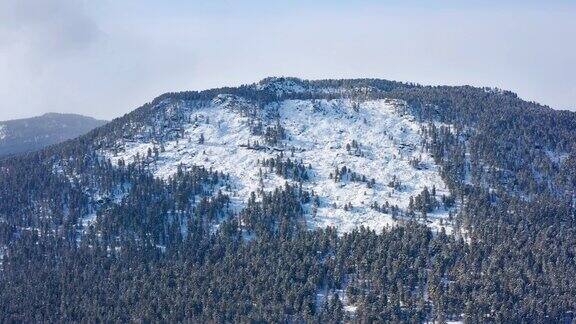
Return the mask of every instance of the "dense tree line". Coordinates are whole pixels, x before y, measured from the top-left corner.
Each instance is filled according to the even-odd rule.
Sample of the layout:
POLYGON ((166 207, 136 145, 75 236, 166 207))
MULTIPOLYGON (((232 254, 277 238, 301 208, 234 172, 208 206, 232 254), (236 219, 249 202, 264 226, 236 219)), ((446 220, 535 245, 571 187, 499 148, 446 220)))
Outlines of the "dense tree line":
MULTIPOLYGON (((189 231, 180 243, 169 245, 163 252, 151 241, 130 240, 112 245, 104 238, 90 235, 78 246, 57 237, 42 238, 29 232, 11 248, 15 251, 4 259, 0 295, 2 320, 159 320, 174 321, 186 319, 201 321, 378 321, 415 322, 461 318, 460 314, 470 321, 557 321, 571 317, 569 311, 575 307, 574 260, 574 229, 567 226, 553 227, 564 222, 555 218, 568 211, 541 209, 535 214, 527 210, 514 220, 495 220, 480 231, 474 232, 470 244, 442 233, 435 235, 425 226, 413 223, 378 234, 363 228, 339 237, 333 229, 310 232, 299 228, 296 215, 287 215, 281 219, 269 220, 271 226, 238 226, 236 221, 225 221, 217 232, 189 231), (322 304, 317 303, 317 292, 325 291, 334 298, 341 289, 349 302, 358 307, 355 313, 346 312, 331 299, 322 304), (553 216, 545 223, 531 223, 530 219, 543 213, 553 216)), ((285 201, 285 209, 297 209, 297 203, 290 207, 292 193, 278 193, 276 198, 245 211, 243 218, 263 216, 265 210, 285 201)), ((511 202, 509 214, 525 209, 511 202)), ((484 208, 490 213, 491 206, 474 206, 475 211, 484 208)))

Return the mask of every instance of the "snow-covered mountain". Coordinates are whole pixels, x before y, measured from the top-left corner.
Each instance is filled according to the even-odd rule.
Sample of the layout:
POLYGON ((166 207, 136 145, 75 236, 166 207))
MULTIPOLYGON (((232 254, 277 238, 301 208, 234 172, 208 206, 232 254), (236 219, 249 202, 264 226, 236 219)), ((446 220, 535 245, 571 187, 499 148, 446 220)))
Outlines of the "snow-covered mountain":
POLYGON ((271 78, 244 86, 163 94, 131 112, 77 138, 28 154, 0 158, 0 321, 62 321, 129 321, 138 320, 210 322, 503 322, 565 322, 573 319, 576 292, 574 254, 576 233, 576 113, 557 111, 535 103, 523 101, 511 92, 471 87, 424 86, 376 79, 334 80, 301 80, 293 78, 271 78))
MULTIPOLYGON (((341 234, 362 226, 378 231, 414 220, 427 225, 434 231, 468 235, 456 216, 472 187, 494 196, 503 193, 530 201, 541 190, 576 201, 570 188, 571 167, 576 159, 568 153, 570 141, 547 141, 548 138, 561 138, 566 132, 549 137, 526 137, 522 145, 532 142, 539 148, 523 155, 509 152, 511 146, 520 152, 506 128, 496 127, 498 120, 490 117, 501 112, 488 110, 492 103, 509 102, 510 107, 523 102, 512 93, 487 89, 428 87, 375 79, 307 81, 294 78, 267 78, 257 83, 238 87, 164 94, 130 113, 107 124, 74 141, 43 152, 40 159, 55 181, 64 181, 71 197, 80 196, 79 208, 70 211, 66 196, 63 202, 54 202, 50 209, 42 208, 35 196, 23 204, 29 208, 24 219, 34 219, 38 213, 48 212, 47 219, 53 219, 55 213, 80 227, 80 234, 106 217, 101 212, 124 205, 124 198, 135 199, 131 188, 135 180, 122 180, 141 171, 168 185, 179 170, 196 172, 199 168, 220 176, 216 183, 207 180, 205 192, 190 201, 190 208, 195 208, 200 197, 226 197, 230 202, 220 212, 219 221, 238 217, 241 229, 245 227, 241 215, 251 198, 261 201, 264 196, 291 185, 312 198, 302 202, 303 221, 309 229, 336 227, 341 234), (467 102, 460 99, 472 96, 485 99, 467 102), (120 178, 109 179, 107 174, 124 173, 120 178), (473 109, 483 100, 490 101, 481 109, 473 109), (522 163, 537 167, 517 167, 522 163), (554 159, 562 153, 563 159, 554 159)), ((186 233, 188 219, 182 219, 182 233, 186 233)), ((546 110, 536 107, 533 114, 548 114, 546 110)), ((169 224, 172 217, 163 214, 169 224)), ((213 229, 220 225, 214 219, 213 229)), ((24 163, 37 163, 33 159, 24 163)))
POLYGON ((230 175, 230 181, 220 189, 231 197, 233 212, 241 212, 252 192, 270 192, 288 183, 299 185, 317 198, 304 208, 310 228, 334 226, 344 233, 362 225, 379 231, 414 216, 437 230, 442 228, 451 233, 450 209, 440 203, 442 197, 449 197, 450 193, 428 151, 424 149, 423 126, 409 112, 405 101, 393 99, 365 99, 361 96, 371 90, 365 87, 320 87, 312 88, 296 79, 270 78, 249 87, 257 92, 271 93, 279 98, 265 102, 222 91, 207 99, 168 99, 160 101, 151 107, 152 117, 100 148, 99 154, 116 165, 145 160, 148 168, 158 178, 167 179, 179 170, 199 166, 230 175), (411 202, 425 191, 432 194, 438 203, 429 213, 408 216, 411 202), (339 93, 340 99, 289 99, 290 94, 313 93, 339 93))
POLYGON ((23 119, 4 121, 0 121, 0 156, 15 154, 34 151, 50 145, 58 143, 84 134, 95 128, 104 125, 106 121, 97 120, 93 118, 74 114, 68 114, 48 113, 41 116, 23 119))

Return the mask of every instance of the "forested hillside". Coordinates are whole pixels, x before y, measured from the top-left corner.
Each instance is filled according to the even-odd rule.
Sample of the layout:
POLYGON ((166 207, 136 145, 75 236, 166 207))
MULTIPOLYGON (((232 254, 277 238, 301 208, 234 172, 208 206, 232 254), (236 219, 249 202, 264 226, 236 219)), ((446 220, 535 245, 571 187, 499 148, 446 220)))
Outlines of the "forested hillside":
POLYGON ((519 99, 515 94, 495 89, 467 87, 434 87, 372 79, 306 81, 292 78, 269 78, 255 84, 238 87, 164 94, 136 110, 81 137, 25 156, 15 156, 0 161, 0 322, 73 321, 314 322, 571 322, 576 306, 576 113, 559 111, 519 99))

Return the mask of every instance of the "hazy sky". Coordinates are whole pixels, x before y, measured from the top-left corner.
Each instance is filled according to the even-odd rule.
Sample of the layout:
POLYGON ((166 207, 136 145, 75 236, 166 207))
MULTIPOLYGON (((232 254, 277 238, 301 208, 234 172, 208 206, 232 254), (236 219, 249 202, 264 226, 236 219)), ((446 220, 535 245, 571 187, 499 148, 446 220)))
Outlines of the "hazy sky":
POLYGON ((336 78, 373 77, 430 84, 495 86, 517 92, 521 97, 561 109, 576 109, 576 1, 456 1, 335 1, 211 1, 31 0, 0 0, 0 120, 32 116, 47 112, 74 112, 107 119, 119 116, 168 91, 192 90, 254 82, 267 76, 295 76, 305 78, 336 78))

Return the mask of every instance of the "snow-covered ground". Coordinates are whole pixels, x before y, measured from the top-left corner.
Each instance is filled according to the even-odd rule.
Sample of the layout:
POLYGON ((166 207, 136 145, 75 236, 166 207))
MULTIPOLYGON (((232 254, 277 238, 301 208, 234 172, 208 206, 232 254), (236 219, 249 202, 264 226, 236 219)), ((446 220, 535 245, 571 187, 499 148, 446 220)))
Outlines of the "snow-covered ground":
MULTIPOLYGON (((303 183, 304 188, 317 194, 320 198, 320 205, 315 216, 309 211, 307 221, 310 227, 337 226, 342 233, 363 225, 377 230, 397 224, 391 215, 374 210, 371 206, 375 201, 378 205, 388 203, 406 210, 411 196, 419 195, 426 185, 430 190, 435 187, 437 196, 449 194, 433 160, 422 148, 421 125, 404 111, 402 102, 387 99, 359 102, 347 99, 323 100, 287 100, 270 104, 262 108, 253 107, 256 115, 248 118, 247 110, 252 104, 238 97, 222 95, 208 103, 190 102, 178 102, 171 105, 187 112, 190 116, 189 121, 183 121, 183 138, 163 143, 164 150, 150 167, 156 176, 166 178, 175 173, 180 164, 186 166, 199 165, 230 174, 232 187, 228 192, 231 196, 234 208, 240 211, 251 192, 259 189, 272 190, 288 181, 260 165, 259 161, 274 157, 282 150, 285 158, 301 161, 307 166, 311 165, 311 179, 303 183), (276 145, 253 149, 254 143, 265 144, 262 136, 252 134, 249 123, 256 119, 267 125, 273 125, 277 122, 273 116, 278 116, 288 136, 276 145), (329 175, 343 166, 376 182, 371 188, 366 183, 345 181, 335 182, 329 175), (388 186, 394 177, 402 184, 400 189, 388 186), (358 142, 359 151, 347 150, 347 144, 358 142), (412 159, 420 159, 420 167, 416 168, 409 164, 412 159), (261 179, 260 168, 264 171, 261 179), (344 208, 351 203, 352 208, 344 208)), ((137 154, 141 157, 147 156, 148 149, 158 148, 160 144, 141 140, 132 142, 122 142, 123 150, 116 152, 109 150, 100 152, 115 163, 122 159, 128 163, 132 162, 137 154)), ((442 209, 428 215, 430 226, 437 229, 444 226, 447 232, 451 232, 451 228, 447 223, 448 212, 442 209)))
POLYGON ((316 293, 316 305, 319 306, 317 310, 318 311, 322 310, 320 307, 330 300, 335 297, 335 294, 339 298, 343 306, 343 310, 350 315, 354 316, 357 312, 358 306, 351 304, 346 294, 345 289, 338 289, 332 292, 332 296, 325 288, 316 293))
POLYGON ((3 264, 4 255, 5 255, 7 250, 7 246, 4 245, 0 245, 0 270, 3 264))
POLYGON ((5 126, 6 127, 4 124, 0 124, 0 141, 3 140, 6 136, 5 126))

